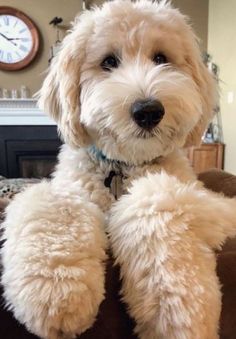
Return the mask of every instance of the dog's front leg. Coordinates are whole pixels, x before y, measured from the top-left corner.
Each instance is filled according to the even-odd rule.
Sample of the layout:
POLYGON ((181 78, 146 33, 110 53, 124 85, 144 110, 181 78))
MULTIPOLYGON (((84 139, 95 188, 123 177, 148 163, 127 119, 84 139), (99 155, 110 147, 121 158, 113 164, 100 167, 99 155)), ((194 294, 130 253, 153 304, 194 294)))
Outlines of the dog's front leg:
POLYGON ((192 204, 206 204, 201 193, 194 184, 188 185, 182 183, 175 178, 163 173, 150 175, 146 178, 142 178, 135 181, 128 194, 122 197, 112 208, 108 227, 113 251, 116 261, 120 265, 123 284, 122 293, 131 315, 136 321, 136 331, 141 339, 218 339, 218 323, 221 305, 220 287, 215 271, 215 256, 209 245, 194 233, 196 215, 200 221, 200 210, 188 208, 192 204))
MULTIPOLYGON (((26 326, 28 330, 45 339, 73 338, 91 326, 95 319, 100 304, 104 297, 104 264, 106 244, 106 238, 104 230, 104 216, 99 208, 82 195, 82 189, 78 189, 78 194, 64 193, 68 187, 63 187, 63 195, 55 191, 51 182, 43 182, 33 186, 18 194, 8 207, 6 219, 3 226, 4 230, 4 244, 2 249, 3 269, 2 283, 4 287, 4 293, 8 308, 13 311, 16 318, 26 326)), ((76 185, 72 184, 74 191, 76 185)))

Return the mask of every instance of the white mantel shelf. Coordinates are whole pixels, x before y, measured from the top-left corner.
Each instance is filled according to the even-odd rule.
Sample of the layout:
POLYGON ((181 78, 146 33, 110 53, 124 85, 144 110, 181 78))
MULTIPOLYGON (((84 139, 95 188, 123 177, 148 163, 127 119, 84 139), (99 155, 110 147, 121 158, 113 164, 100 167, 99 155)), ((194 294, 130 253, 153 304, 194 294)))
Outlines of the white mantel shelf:
POLYGON ((55 125, 55 122, 51 119, 42 111, 37 107, 37 101, 34 99, 0 99, 0 126, 7 125, 55 125))

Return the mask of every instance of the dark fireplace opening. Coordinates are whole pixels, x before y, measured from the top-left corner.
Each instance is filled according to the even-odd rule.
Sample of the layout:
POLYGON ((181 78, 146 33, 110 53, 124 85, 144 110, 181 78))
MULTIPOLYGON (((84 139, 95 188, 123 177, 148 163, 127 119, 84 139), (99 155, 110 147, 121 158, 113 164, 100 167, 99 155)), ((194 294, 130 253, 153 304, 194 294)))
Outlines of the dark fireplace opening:
POLYGON ((24 155, 19 158, 19 165, 20 177, 25 178, 40 178, 47 177, 53 172, 55 165, 55 157, 53 156, 24 156, 24 155))
POLYGON ((55 166, 58 152, 62 142, 58 138, 56 126, 0 126, 0 175, 9 178, 41 178, 50 176, 55 166))

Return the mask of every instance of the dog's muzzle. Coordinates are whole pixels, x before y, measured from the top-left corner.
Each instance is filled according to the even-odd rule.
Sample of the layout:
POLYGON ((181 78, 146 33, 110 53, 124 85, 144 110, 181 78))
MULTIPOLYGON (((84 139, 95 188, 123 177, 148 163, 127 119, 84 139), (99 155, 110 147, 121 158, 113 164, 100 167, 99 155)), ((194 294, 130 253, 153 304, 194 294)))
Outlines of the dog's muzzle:
POLYGON ((149 131, 159 124, 163 117, 165 113, 165 110, 161 102, 157 100, 149 99, 145 99, 147 100, 138 100, 133 103, 131 107, 131 115, 136 124, 140 127, 144 129, 149 131))

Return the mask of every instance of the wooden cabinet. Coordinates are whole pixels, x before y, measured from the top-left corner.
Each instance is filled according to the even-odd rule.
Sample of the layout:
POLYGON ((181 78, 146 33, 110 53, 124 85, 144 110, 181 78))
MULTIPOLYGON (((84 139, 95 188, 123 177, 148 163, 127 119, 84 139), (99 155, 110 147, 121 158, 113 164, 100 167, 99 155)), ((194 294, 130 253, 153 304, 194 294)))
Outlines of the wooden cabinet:
POLYGON ((224 144, 220 143, 215 143, 211 144, 202 144, 201 146, 197 147, 192 147, 187 150, 188 157, 196 173, 198 173, 214 168, 223 169, 224 167, 224 144))

